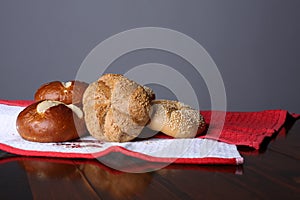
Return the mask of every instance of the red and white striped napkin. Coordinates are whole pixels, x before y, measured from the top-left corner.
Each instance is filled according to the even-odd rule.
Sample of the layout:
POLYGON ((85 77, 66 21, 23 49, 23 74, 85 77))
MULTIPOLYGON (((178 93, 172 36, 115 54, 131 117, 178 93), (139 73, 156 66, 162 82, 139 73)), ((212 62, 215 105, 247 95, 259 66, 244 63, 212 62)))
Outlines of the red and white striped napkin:
POLYGON ((153 138, 136 141, 122 143, 98 141, 91 136, 86 136, 74 141, 55 143, 41 143, 28 141, 21 138, 16 129, 16 118, 20 111, 26 106, 33 102, 31 101, 10 101, 0 100, 0 149, 7 152, 20 155, 29 156, 42 156, 51 157, 74 158, 96 158, 107 155, 112 152, 119 152, 123 154, 141 159, 146 161, 155 162, 199 164, 230 164, 237 165, 243 163, 243 159, 237 149, 236 145, 217 141, 212 139, 198 138, 186 139, 153 138))
POLYGON ((0 100, 0 149, 7 152, 26 156, 40 156, 51 157, 74 158, 99 158, 113 152, 117 152, 147 161, 156 162, 198 164, 230 164, 237 165, 243 163, 243 159, 239 153, 236 145, 247 146, 258 150, 265 138, 273 136, 284 124, 289 119, 298 119, 300 115, 290 114, 284 110, 269 110, 257 112, 226 112, 225 122, 222 130, 213 127, 217 127, 218 119, 215 123, 210 121, 211 111, 201 111, 201 113, 210 127, 209 132, 197 136, 197 138, 189 139, 176 139, 164 136, 159 134, 152 138, 142 140, 123 143, 109 142, 98 141, 91 136, 86 136, 74 141, 55 143, 40 143, 27 141, 21 138, 16 129, 15 123, 18 113, 34 101, 22 101, 0 100))

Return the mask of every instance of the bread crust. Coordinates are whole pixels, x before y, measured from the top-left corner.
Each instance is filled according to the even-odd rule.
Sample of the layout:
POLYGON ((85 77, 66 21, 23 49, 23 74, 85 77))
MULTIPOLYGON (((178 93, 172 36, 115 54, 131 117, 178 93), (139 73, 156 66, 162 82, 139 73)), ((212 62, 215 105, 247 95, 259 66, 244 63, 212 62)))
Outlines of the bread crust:
POLYGON ((150 104, 151 100, 156 97, 150 88, 146 88, 123 76, 118 74, 105 74, 99 78, 96 82, 90 84, 83 96, 83 110, 85 114, 85 119, 87 128, 91 135, 100 140, 118 142, 125 142, 136 138, 143 128, 148 122, 150 118, 149 114, 151 105, 150 104))
POLYGON ((160 131, 167 135, 171 136, 175 138, 194 138, 199 131, 204 131, 206 126, 205 120, 198 110, 193 109, 190 107, 182 103, 177 101, 165 100, 155 100, 150 103, 152 104, 151 111, 151 120, 148 126, 151 130, 160 131))
POLYGON ((53 100, 62 102, 66 104, 81 104, 82 102, 82 97, 85 90, 88 86, 88 84, 84 82, 78 81, 73 81, 75 80, 67 82, 66 83, 58 81, 51 81, 53 82, 46 83, 40 86, 35 93, 34 97, 35 101, 48 100, 53 100))
POLYGON ((26 140, 37 142, 61 142, 70 140, 78 138, 86 133, 85 123, 83 118, 79 118, 71 109, 64 104, 60 104, 49 108, 42 113, 37 112, 37 106, 45 100, 37 102, 30 105, 23 110, 19 114, 16 121, 17 130, 21 137, 26 140))

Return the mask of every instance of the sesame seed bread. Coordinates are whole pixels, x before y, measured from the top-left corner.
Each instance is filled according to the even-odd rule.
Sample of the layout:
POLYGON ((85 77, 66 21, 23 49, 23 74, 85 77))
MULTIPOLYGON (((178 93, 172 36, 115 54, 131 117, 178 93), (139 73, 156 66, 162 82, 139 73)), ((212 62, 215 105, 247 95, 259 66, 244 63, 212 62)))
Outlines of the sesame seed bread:
POLYGON ((151 129, 156 131, 160 131, 167 135, 171 136, 175 138, 191 138, 195 137, 198 131, 199 130, 203 131, 206 125, 204 119, 198 110, 193 109, 190 107, 182 103, 177 101, 165 100, 154 100, 150 103, 152 104, 151 109, 151 121, 147 126, 151 129))

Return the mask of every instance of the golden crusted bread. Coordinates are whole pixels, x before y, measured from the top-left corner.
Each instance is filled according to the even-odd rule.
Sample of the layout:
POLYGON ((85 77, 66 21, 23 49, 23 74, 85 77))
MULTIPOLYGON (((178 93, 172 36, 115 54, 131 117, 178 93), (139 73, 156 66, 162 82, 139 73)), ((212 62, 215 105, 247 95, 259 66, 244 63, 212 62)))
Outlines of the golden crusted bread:
POLYGON ((21 111, 17 117, 16 124, 17 130, 20 135, 23 139, 35 142, 62 142, 67 141, 78 138, 84 135, 86 132, 85 121, 84 123, 83 113, 80 108, 72 104, 68 104, 68 105, 58 101, 47 100, 43 100, 34 103, 28 106, 23 110, 21 111))
POLYGON ((83 96, 83 110, 85 114, 85 119, 87 128, 91 135, 100 140, 118 142, 124 142, 129 141, 137 137, 143 128, 149 121, 149 114, 151 105, 150 103, 154 98, 155 96, 153 92, 150 88, 146 88, 123 76, 118 74, 105 74, 95 82, 90 84, 83 96))
POLYGON ((160 131, 167 135, 177 138, 192 138, 196 136, 198 129, 203 131, 206 125, 204 119, 198 110, 193 109, 190 107, 182 103, 177 101, 165 100, 154 100, 150 103, 152 104, 151 110, 151 120, 148 126, 151 130, 160 131))

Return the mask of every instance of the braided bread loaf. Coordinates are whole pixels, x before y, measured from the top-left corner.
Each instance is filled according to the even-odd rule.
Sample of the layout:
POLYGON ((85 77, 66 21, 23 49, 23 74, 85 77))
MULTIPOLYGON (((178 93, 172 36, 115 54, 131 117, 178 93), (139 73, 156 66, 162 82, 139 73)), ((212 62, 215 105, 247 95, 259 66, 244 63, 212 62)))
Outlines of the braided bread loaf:
POLYGON ((148 128, 156 131, 160 131, 167 135, 171 136, 175 138, 191 138, 195 137, 197 133, 205 131, 206 125, 203 116, 199 112, 199 111, 192 108, 182 103, 177 101, 165 100, 154 100, 150 103, 152 104, 151 119, 150 123, 148 124, 148 128))

